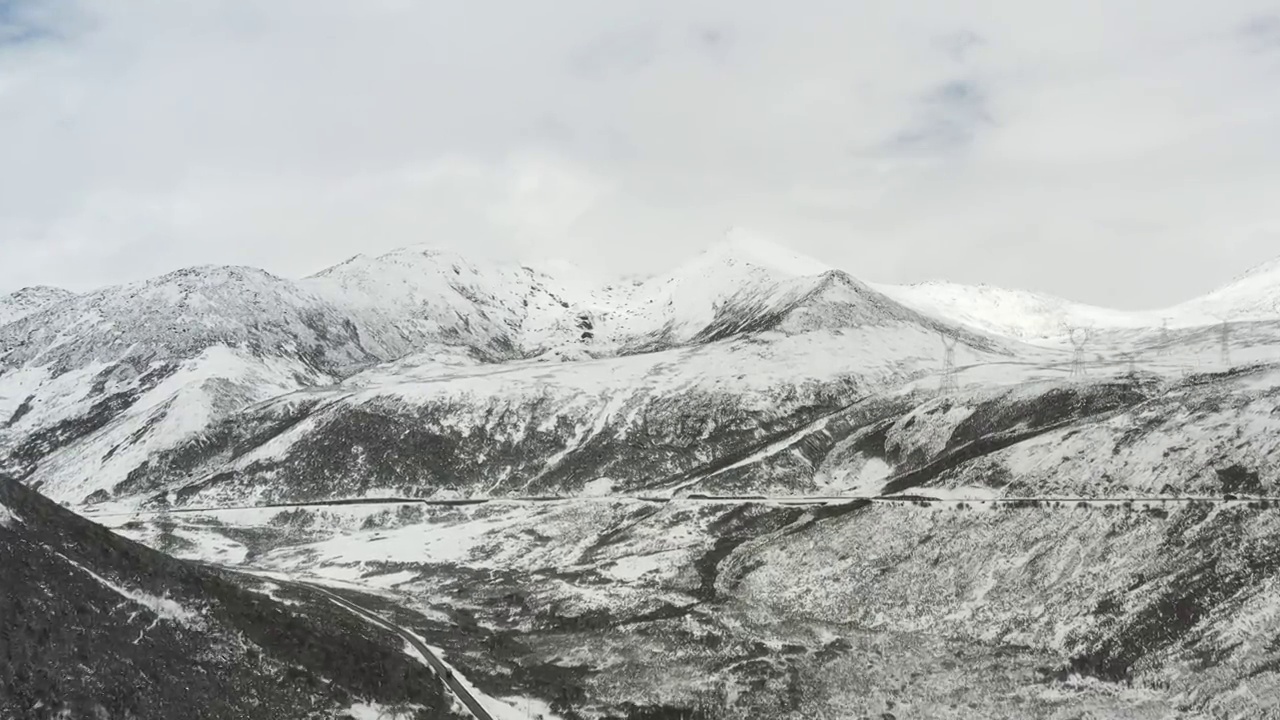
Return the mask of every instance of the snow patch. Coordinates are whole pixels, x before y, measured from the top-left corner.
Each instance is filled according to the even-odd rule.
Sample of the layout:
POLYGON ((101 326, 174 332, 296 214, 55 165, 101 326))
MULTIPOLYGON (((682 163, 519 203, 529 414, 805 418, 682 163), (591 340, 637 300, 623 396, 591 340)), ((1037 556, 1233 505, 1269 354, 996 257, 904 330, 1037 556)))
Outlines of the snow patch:
POLYGON ((682 552, 679 550, 668 551, 642 555, 631 555, 616 559, 611 566, 603 569, 604 573, 617 580, 624 582, 633 582, 653 573, 670 567, 680 565, 678 561, 685 559, 678 557, 674 563, 670 554, 682 552))
POLYGON ((14 513, 6 506, 0 503, 0 526, 13 528, 13 525, 22 523, 21 518, 14 513))
POLYGON ((989 501, 999 497, 999 492, 989 487, 971 486, 962 486, 953 488, 937 487, 915 487, 908 490, 904 494, 926 497, 948 501, 989 501))
POLYGON ((161 620, 168 620, 187 627, 198 628, 203 626, 202 616, 168 597, 163 597, 127 588, 112 582, 86 568, 82 565, 58 553, 63 560, 76 567, 104 586, 130 601, 142 606, 154 614, 156 618, 151 627, 161 620))
POLYGON ((418 712, 423 707, 418 705, 402 706, 388 706, 373 702, 359 702, 343 710, 338 720, 411 720, 418 716, 418 712))
POLYGON ((614 480, 607 478, 599 478, 585 484, 581 492, 582 496, 593 497, 608 496, 614 494, 614 480))
POLYGON ((863 464, 856 477, 854 489, 854 493, 879 494, 885 480, 893 473, 893 467, 882 459, 877 457, 870 457, 863 464))

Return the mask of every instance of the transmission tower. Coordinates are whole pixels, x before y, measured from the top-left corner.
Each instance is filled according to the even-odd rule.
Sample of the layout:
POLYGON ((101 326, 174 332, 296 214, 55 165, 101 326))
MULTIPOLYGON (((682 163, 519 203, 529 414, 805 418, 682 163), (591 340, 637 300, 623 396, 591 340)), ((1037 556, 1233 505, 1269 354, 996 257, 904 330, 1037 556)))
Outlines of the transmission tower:
POLYGON ((1085 373, 1085 348, 1092 334, 1091 329, 1084 327, 1075 327, 1070 330, 1069 338, 1073 346, 1073 355, 1070 376, 1075 377, 1083 376, 1085 373))
POLYGON ((1172 339, 1169 328, 1169 318, 1163 318, 1160 334, 1160 352, 1163 354, 1169 352, 1172 344, 1172 339))
POLYGON ((956 377, 955 354, 955 348, 958 340, 940 331, 940 337, 944 346, 944 358, 943 371, 940 386, 940 394, 945 395, 950 395, 958 392, 958 382, 956 377))
POLYGON ((1220 349, 1220 362, 1224 368, 1229 368, 1231 364, 1230 347, 1231 335, 1230 316, 1226 314, 1214 314, 1221 321, 1219 327, 1220 349))
POLYGON ((1224 367, 1230 367, 1231 363, 1230 352, 1230 326, 1229 321, 1224 319, 1221 326, 1221 360, 1224 367))
POLYGON ((1132 378, 1136 376, 1136 362, 1140 355, 1139 351, 1131 351, 1127 352, 1122 352, 1118 354, 1123 360, 1127 362, 1128 366, 1127 376, 1132 378))

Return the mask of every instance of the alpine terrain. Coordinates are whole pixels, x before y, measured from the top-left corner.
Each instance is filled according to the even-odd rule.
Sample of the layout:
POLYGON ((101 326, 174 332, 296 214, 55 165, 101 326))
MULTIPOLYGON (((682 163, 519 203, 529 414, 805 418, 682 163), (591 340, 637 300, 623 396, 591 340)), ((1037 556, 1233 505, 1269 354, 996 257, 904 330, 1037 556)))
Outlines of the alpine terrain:
POLYGON ((254 268, 202 266, 83 294, 30 287, 0 301, 0 717, 659 718, 1280 718, 1280 262, 1257 268, 1221 289, 1161 311, 1121 312, 1020 291, 950 284, 878 285, 738 229, 666 274, 598 283, 565 263, 534 269, 421 246, 352 259, 305 279, 285 279, 254 268))

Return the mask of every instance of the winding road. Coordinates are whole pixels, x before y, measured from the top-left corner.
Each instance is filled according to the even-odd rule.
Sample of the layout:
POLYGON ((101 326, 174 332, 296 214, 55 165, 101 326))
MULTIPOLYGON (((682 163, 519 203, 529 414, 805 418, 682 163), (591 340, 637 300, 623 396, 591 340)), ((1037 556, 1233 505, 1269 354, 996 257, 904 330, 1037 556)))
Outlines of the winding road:
POLYGON ((396 633, 418 651, 436 674, 465 706, 477 720, 496 720, 460 681, 449 667, 427 646, 413 634, 398 626, 385 620, 373 612, 342 597, 319 585, 294 581, 297 585, 305 587, 324 595, 337 605, 371 623, 396 633))

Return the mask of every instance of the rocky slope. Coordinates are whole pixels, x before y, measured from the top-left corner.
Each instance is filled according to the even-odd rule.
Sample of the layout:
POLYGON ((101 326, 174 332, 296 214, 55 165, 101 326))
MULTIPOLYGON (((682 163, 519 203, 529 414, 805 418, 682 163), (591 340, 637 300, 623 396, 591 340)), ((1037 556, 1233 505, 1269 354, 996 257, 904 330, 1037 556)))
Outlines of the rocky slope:
POLYGON ((10 323, 59 303, 70 299, 75 296, 72 292, 59 288, 44 286, 33 286, 21 289, 4 296, 0 296, 0 326, 10 323))
POLYGON ((275 598, 269 585, 173 558, 120 537, 61 508, 9 478, 0 478, 0 647, 0 716, 8 718, 221 718, 270 717, 274 718, 365 717, 369 708, 395 709, 399 718, 456 718, 441 682, 422 663, 406 654, 399 636, 367 624, 319 596, 295 588, 285 600, 275 598))

